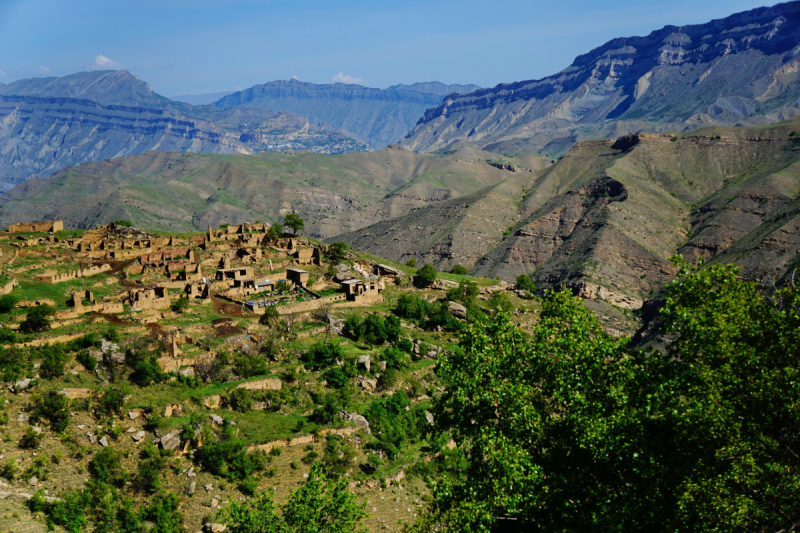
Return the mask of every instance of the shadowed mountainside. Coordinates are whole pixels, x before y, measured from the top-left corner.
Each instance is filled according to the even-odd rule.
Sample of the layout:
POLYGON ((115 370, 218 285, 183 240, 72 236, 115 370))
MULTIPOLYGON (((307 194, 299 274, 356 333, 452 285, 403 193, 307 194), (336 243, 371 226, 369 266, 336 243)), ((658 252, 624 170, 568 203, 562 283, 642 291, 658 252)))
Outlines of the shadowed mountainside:
POLYGON ((400 262, 412 257, 448 270, 455 262, 471 267, 471 273, 513 281, 518 274, 528 274, 544 287, 566 285, 588 293, 603 287, 605 298, 633 309, 674 274, 668 258, 678 252, 695 261, 700 255, 713 261, 734 262, 743 266, 748 277, 771 270, 778 279, 800 264, 800 119, 768 127, 746 128, 709 128, 685 135, 644 134, 617 139, 577 143, 557 164, 533 174, 513 175, 504 182, 469 196, 411 211, 407 214, 330 240, 345 240, 355 248, 400 262))

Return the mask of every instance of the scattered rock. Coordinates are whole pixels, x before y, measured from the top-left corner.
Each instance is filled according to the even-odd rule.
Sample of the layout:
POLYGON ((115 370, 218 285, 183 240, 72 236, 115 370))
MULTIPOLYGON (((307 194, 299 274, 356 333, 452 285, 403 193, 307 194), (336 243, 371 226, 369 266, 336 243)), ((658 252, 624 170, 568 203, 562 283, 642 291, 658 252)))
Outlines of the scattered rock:
POLYGON ((196 483, 195 481, 191 481, 189 485, 187 491, 187 492, 189 495, 193 495, 196 489, 196 483))
POLYGON ((368 391, 372 391, 376 390, 377 386, 377 382, 374 380, 369 380, 365 379, 361 381, 361 387, 368 391))
POLYGON ((91 444, 95 444, 97 442, 97 438, 95 434, 91 432, 87 432, 86 435, 88 439, 91 444))
POLYGON ((227 530, 227 526, 223 524, 215 523, 204 523, 204 533, 221 533, 227 530))
POLYGON ((371 360, 370 356, 364 355, 358 357, 357 364, 359 366, 363 366, 366 370, 368 373, 370 370, 371 364, 371 360))
POLYGON ((15 382, 14 386, 14 390, 16 391, 20 391, 28 389, 31 385, 32 381, 30 378, 24 378, 26 379, 19 380, 15 382))
POLYGON ((182 429, 176 429, 160 438, 160 444, 163 449, 176 450, 180 445, 181 441, 181 437, 182 429))
POLYGON ((220 395, 211 395, 203 398, 203 404, 206 408, 211 409, 215 409, 219 408, 221 403, 221 399, 220 395))
POLYGON ((187 477, 190 478, 195 478, 196 476, 196 474, 193 467, 191 467, 187 473, 187 477))
POLYGON ((378 368, 380 372, 385 372, 387 367, 387 361, 379 361, 378 364, 378 368))
POLYGON ((215 499, 212 499, 211 503, 211 507, 214 508, 218 508, 219 506, 219 500, 215 499))
POLYGON ((28 485, 33 486, 35 486, 34 487, 38 485, 38 479, 36 476, 32 476, 28 481, 28 485))
POLYGON ((209 492, 213 490, 213 485, 209 483, 204 486, 204 489, 207 491, 205 492, 209 492))
POLYGON ((367 434, 371 434, 370 426, 368 420, 363 416, 355 412, 340 411, 339 417, 347 421, 352 421, 365 430, 367 434))
POLYGON ((164 413, 164 417, 168 418, 171 417, 179 417, 183 415, 183 409, 181 405, 176 403, 166 405, 164 413))
POLYGON ((17 421, 21 423, 28 422, 29 418, 29 416, 25 413, 19 413, 18 418, 17 416, 17 421))
POLYGON ((451 314, 455 317, 459 319, 466 320, 467 318, 467 311, 466 307, 456 302, 450 301, 448 304, 448 309, 451 314))
POLYGON ((137 443, 144 439, 146 435, 144 431, 139 431, 132 435, 132 439, 137 443))
POLYGON ((224 423, 224 419, 218 415, 214 414, 210 414, 210 419, 212 423, 213 424, 217 426, 222 426, 224 423))
POLYGON ((104 436, 99 440, 99 444, 104 447, 107 447, 109 444, 108 440, 106 436, 104 436))
POLYGON ((426 410, 425 413, 425 418, 428 424, 430 425, 434 425, 434 417, 432 413, 426 410))
POLYGON ((129 411, 128 414, 130 420, 134 420, 138 419, 141 415, 141 412, 137 410, 133 410, 135 411, 129 411))

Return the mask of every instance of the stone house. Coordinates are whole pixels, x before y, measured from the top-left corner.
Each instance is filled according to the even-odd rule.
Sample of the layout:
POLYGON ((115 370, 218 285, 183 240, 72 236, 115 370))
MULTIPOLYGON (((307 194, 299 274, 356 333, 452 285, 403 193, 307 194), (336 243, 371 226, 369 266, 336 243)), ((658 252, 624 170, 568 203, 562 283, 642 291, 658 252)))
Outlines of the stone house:
POLYGON ((292 282, 294 285, 305 288, 309 280, 310 274, 309 272, 301 269, 295 268, 286 268, 286 279, 292 282))
POLYGON ((131 289, 129 294, 130 304, 134 311, 170 308, 171 302, 167 289, 162 287, 156 287, 154 288, 137 288, 131 289))
POLYGON ((52 232, 50 233, 64 230, 63 221, 60 220, 56 221, 26 222, 9 224, 8 229, 8 233, 35 232, 52 232))

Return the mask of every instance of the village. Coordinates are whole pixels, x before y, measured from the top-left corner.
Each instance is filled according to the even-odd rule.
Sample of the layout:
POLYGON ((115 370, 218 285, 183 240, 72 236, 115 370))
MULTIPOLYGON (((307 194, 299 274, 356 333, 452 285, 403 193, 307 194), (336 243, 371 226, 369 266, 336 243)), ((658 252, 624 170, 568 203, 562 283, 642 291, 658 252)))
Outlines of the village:
MULTIPOLYGON (((422 455, 418 444, 391 458, 366 443, 380 437, 371 431, 381 421, 367 418, 369 408, 401 391, 409 399, 408 414, 429 421, 426 407, 437 390, 433 368, 438 357, 458 344, 456 330, 444 324, 432 327, 411 317, 398 319, 397 302, 410 295, 433 313, 440 300, 449 321, 464 322, 468 310, 458 302, 441 300, 470 280, 484 305, 494 295, 508 294, 521 304, 513 287, 499 281, 444 274, 422 288, 413 283, 416 267, 394 264, 348 250, 340 243, 329 245, 293 234, 276 235, 266 223, 227 225, 185 236, 143 231, 122 220, 88 230, 65 230, 62 221, 11 224, 0 236, 0 354, 23 352, 29 367, 4 378, 11 422, 6 432, 23 438, 31 427, 45 436, 43 447, 63 453, 112 447, 133 451, 152 444, 177 457, 187 466, 174 474, 164 473, 165 486, 185 496, 188 521, 201 525, 239 493, 221 485, 217 477, 196 467, 194 451, 204 444, 185 436, 188 423, 220 435, 232 424, 250 453, 285 454, 272 470, 275 478, 259 478, 258 484, 274 484, 278 501, 301 483, 308 459, 346 445, 352 490, 365 496, 385 492, 420 498, 427 490, 421 479, 406 480, 406 470, 422 455), (51 390, 68 399, 74 411, 73 422, 60 438, 33 422, 30 402, 51 390), (117 389, 121 375, 128 375, 124 408, 101 421, 91 408, 117 389), (86 345, 55 379, 42 369, 49 350, 68 350, 86 345), (320 404, 338 405, 332 413, 320 415, 320 404), (313 363, 311 354, 325 353, 326 363, 313 363), (58 442, 65 434, 73 435, 75 445, 58 442)), ((369 529, 380 530, 414 516, 416 506, 402 507, 388 500, 373 503, 378 512, 369 529)), ((16 494, 53 490, 52 484, 39 475, 19 479, 4 488, 16 494)), ((37 455, 0 445, 0 451, 21 467, 34 464, 37 455)), ((50 477, 70 487, 86 480, 52 464, 50 477)), ((519 321, 531 315, 518 310, 519 321)))

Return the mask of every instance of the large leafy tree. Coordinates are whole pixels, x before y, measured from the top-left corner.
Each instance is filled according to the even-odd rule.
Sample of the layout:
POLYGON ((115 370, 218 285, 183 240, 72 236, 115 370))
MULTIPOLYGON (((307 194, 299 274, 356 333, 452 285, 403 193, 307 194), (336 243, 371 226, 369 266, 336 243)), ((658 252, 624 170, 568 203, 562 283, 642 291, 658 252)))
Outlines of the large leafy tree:
POLYGON ((502 312, 490 321, 470 325, 463 331, 463 351, 444 356, 436 369, 449 387, 437 405, 439 429, 450 433, 469 459, 469 467, 461 478, 443 480, 435 488, 431 504, 412 531, 500 531, 506 523, 527 531, 794 531, 800 523, 800 328, 800 290, 766 291, 756 283, 738 280, 738 269, 729 266, 691 267, 678 258, 679 278, 668 286, 661 321, 663 350, 648 353, 630 352, 623 343, 606 335, 598 321, 568 294, 550 294, 543 303, 541 319, 529 339, 517 330, 502 312))
POLYGON ((304 219, 295 213, 287 213, 284 218, 283 225, 284 226, 292 229, 295 236, 300 232, 304 230, 304 219))

